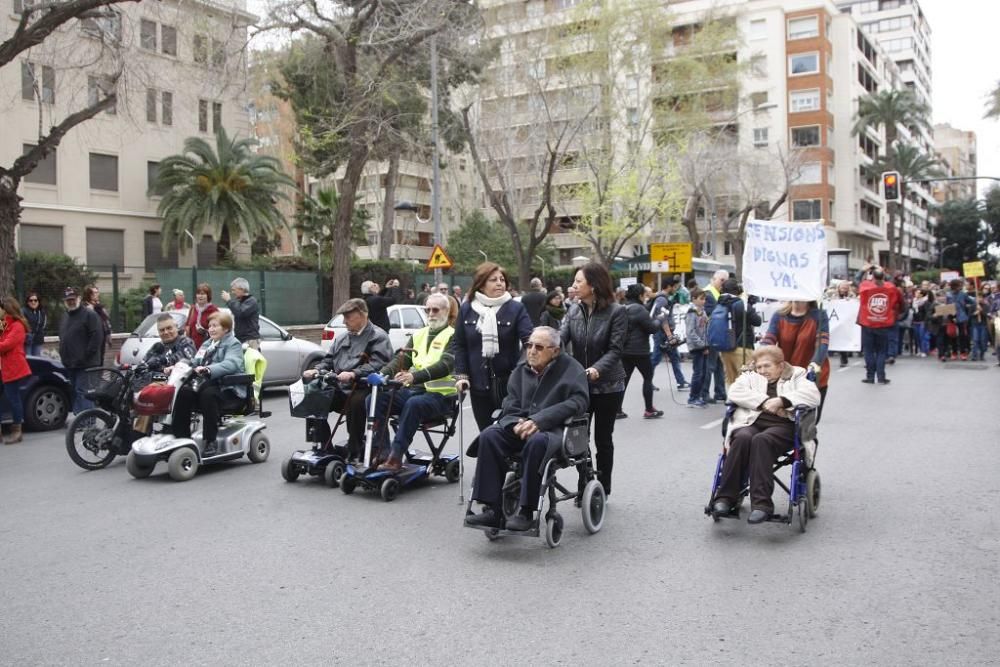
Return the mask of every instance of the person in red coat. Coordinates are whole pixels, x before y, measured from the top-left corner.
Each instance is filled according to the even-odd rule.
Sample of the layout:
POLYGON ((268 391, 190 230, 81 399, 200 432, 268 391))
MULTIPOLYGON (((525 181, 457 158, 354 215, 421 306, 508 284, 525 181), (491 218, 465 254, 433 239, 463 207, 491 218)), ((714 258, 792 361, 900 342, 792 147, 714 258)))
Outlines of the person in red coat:
POLYGON ((22 427, 24 419, 23 404, 20 391, 24 378, 31 376, 31 371, 26 359, 24 348, 24 342, 29 328, 19 303, 14 297, 4 297, 0 303, 3 313, 3 319, 0 323, 0 377, 3 383, 3 391, 11 410, 13 421, 9 435, 3 440, 5 444, 14 444, 22 441, 22 427))
POLYGON ((208 337, 207 329, 210 317, 220 309, 212 303, 213 294, 211 286, 206 283, 202 283, 197 286, 195 294, 195 304, 190 308, 185 329, 187 336, 194 342, 195 350, 199 349, 208 337))

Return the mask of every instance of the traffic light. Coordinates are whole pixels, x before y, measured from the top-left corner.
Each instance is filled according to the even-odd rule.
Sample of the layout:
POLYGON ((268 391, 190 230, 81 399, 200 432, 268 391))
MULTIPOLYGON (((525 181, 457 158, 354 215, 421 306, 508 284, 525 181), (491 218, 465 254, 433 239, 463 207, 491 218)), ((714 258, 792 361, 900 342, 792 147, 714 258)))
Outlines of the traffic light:
POLYGON ((884 199, 888 202, 897 202, 901 201, 900 192, 900 178, 898 172, 893 171, 891 172, 884 172, 882 175, 883 191, 884 199))

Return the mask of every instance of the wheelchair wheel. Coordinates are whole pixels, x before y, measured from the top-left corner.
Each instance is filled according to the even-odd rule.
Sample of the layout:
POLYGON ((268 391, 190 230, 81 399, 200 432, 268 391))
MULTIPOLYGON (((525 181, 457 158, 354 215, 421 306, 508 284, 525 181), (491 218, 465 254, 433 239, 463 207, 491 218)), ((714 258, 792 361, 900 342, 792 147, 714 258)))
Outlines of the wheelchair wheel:
POLYGON ((390 477, 384 480, 381 486, 380 493, 384 501, 389 502, 393 501, 398 495, 400 485, 398 480, 390 477))
POLYGON ((798 517, 798 523, 800 532, 805 533, 806 531, 809 515, 808 501, 804 498, 797 503, 795 510, 798 517))
POLYGON ((291 458, 287 458, 282 461, 281 468, 281 472, 283 479, 287 482, 295 482, 300 474, 299 470, 294 466, 292 464, 291 458))
POLYGON ((345 470, 343 462, 339 461, 331 461, 326 467, 324 471, 324 480, 327 485, 332 488, 338 487, 345 470))
POLYGON ((505 519, 509 519, 517 514, 519 507, 520 498, 519 491, 519 485, 514 484, 515 476, 514 472, 508 472, 504 480, 502 500, 502 509, 505 519))
POLYGON ((582 515, 584 526, 590 534, 597 533, 602 527, 605 514, 606 499, 603 487, 599 481, 595 480, 591 480, 587 484, 584 490, 582 500, 582 515))
POLYGON ((819 507, 821 491, 820 475, 815 470, 811 470, 807 473, 806 480, 806 500, 809 511, 809 517, 813 519, 816 515, 819 507))
POLYGON ((499 540, 501 536, 500 537, 499 533, 497 529, 493 528, 493 529, 484 530, 484 534, 488 540, 488 541, 493 542, 499 540))
POLYGON ((356 480, 352 477, 345 477, 347 476, 341 478, 340 485, 340 489, 345 495, 349 495, 353 493, 355 489, 357 484, 356 480))
POLYGON ((458 482, 460 474, 460 461, 456 459, 447 464, 445 468, 445 478, 450 483, 454 483, 458 482))
POLYGON ((560 514, 556 513, 547 519, 545 535, 547 545, 551 548, 557 548, 561 541, 563 530, 563 520, 560 514))
POLYGON ((253 463, 261 463, 266 461, 269 456, 270 450, 270 444, 268 438, 262 433, 258 432, 253 435, 247 453, 248 459, 253 463))

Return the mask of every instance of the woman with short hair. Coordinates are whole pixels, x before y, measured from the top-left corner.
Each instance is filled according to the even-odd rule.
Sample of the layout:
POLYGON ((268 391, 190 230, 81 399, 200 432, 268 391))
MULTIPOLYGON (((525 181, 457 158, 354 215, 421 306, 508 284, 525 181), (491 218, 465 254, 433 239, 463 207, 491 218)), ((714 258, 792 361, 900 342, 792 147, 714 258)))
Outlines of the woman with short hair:
POLYGON ((195 292, 195 303, 190 307, 185 327, 188 337, 193 341, 195 349, 199 349, 208 337, 208 324, 212 315, 220 310, 212 303, 213 293, 211 286, 207 283, 199 283, 195 292))
POLYGON ((507 391, 508 378, 520 359, 522 347, 531 335, 532 323, 527 311, 519 301, 515 301, 508 290, 510 285, 509 276, 504 268, 494 262, 484 262, 478 266, 465 300, 460 309, 451 343, 455 361, 456 389, 469 391, 474 417, 480 431, 492 424, 492 413, 500 408, 507 391))

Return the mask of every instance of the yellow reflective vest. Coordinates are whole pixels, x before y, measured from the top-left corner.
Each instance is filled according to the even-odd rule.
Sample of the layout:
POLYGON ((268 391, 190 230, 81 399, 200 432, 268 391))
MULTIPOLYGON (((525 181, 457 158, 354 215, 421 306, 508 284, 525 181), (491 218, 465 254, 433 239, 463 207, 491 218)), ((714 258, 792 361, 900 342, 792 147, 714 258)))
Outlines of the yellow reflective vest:
MULTIPOLYGON (((410 371, 423 370, 439 362, 455 330, 450 326, 441 330, 431 341, 429 335, 430 331, 429 327, 423 328, 414 333, 412 341, 413 349, 411 358, 412 364, 410 371)), ((423 387, 428 391, 448 395, 452 395, 456 393, 454 377, 450 373, 447 377, 426 381, 423 387)))

